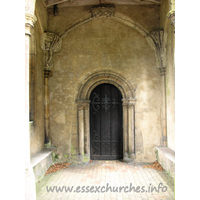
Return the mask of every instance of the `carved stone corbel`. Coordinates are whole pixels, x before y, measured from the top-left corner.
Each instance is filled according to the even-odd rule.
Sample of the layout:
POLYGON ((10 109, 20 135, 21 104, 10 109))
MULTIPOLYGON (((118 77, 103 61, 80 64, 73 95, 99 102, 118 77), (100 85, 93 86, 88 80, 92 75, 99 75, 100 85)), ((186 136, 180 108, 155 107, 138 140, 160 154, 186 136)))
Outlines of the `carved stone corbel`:
POLYGON ((151 37, 154 43, 156 54, 159 61, 159 68, 163 68, 164 66, 165 48, 164 50, 164 30, 156 30, 151 32, 150 32, 149 36, 151 37))
POLYGON ((61 48, 62 44, 62 40, 57 34, 48 32, 44 32, 42 36, 41 47, 44 51, 44 59, 45 65, 44 70, 51 70, 53 67, 53 53, 58 52, 61 48))
POLYGON ((115 8, 114 5, 99 5, 101 6, 96 6, 91 8, 91 16, 95 18, 104 17, 110 17, 110 18, 114 16, 115 12, 115 8))

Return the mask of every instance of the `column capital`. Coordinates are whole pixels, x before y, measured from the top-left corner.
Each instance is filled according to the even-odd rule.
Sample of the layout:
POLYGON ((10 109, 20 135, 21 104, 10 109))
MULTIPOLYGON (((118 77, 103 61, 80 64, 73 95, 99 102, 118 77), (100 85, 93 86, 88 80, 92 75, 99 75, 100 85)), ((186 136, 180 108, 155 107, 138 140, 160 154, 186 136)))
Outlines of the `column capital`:
POLYGON ((170 10, 166 16, 168 18, 171 20, 171 24, 174 28, 175 26, 175 10, 171 10, 171 12, 170 10))
POLYGON ((51 74, 51 71, 49 70, 44 70, 44 78, 49 78, 51 74))
POLYGON ((162 76, 166 74, 166 68, 164 67, 160 68, 159 67, 160 73, 161 77, 162 76))
POLYGON ((76 100, 77 105, 78 103, 78 108, 81 109, 85 108, 89 108, 89 105, 91 101, 90 100, 78 99, 80 100, 76 100))
POLYGON ((34 25, 37 20, 36 16, 32 14, 28 13, 25 13, 25 34, 30 36, 31 35, 30 31, 34 26, 34 25))
POLYGON ((136 103, 137 99, 122 99, 123 103, 123 106, 134 106, 136 103))

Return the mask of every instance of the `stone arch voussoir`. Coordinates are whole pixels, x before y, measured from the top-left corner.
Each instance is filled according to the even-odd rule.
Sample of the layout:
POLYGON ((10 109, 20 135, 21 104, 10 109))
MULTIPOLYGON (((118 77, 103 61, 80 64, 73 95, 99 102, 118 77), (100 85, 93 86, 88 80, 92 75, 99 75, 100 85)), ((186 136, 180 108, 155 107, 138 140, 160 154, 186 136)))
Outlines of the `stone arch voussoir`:
POLYGON ((100 84, 107 83, 109 83, 115 85, 120 91, 122 93, 123 99, 136 99, 135 90, 136 92, 136 84, 134 87, 122 76, 121 75, 114 72, 108 71, 100 71, 90 75, 80 87, 79 90, 77 97, 77 99, 82 100, 89 100, 91 91, 97 86, 100 84))

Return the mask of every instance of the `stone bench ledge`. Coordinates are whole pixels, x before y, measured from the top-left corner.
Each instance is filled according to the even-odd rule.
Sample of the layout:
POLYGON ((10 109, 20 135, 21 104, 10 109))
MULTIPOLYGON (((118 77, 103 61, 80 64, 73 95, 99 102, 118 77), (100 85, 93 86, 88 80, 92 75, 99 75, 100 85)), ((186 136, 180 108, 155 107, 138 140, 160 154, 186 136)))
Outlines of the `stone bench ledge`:
POLYGON ((167 147, 156 147, 157 153, 157 157, 158 161, 162 166, 164 169, 169 175, 170 176, 174 179, 175 177, 175 151, 174 151, 171 149, 167 147))
POLYGON ((44 159, 50 154, 56 150, 58 148, 52 147, 48 148, 44 148, 40 151, 35 154, 31 157, 31 161, 30 162, 32 167, 34 167, 44 159))
POLYGON ((162 152, 166 157, 174 163, 175 163, 175 151, 174 151, 171 149, 167 147, 156 147, 157 150, 162 152))

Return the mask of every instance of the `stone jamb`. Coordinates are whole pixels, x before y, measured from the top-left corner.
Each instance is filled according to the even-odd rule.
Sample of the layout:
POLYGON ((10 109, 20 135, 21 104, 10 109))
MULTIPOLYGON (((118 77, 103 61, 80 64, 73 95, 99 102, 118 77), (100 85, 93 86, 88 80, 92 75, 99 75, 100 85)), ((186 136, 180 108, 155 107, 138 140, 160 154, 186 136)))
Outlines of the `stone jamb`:
POLYGON ((133 160, 136 158, 135 153, 135 109, 136 99, 123 99, 123 124, 124 128, 123 126, 124 133, 123 131, 124 141, 124 145, 123 143, 124 149, 124 160, 133 160))
POLYGON ((83 156, 90 157, 90 139, 89 141, 90 135, 89 137, 90 132, 89 119, 89 110, 90 100, 77 100, 77 107, 78 125, 78 155, 81 162, 83 158, 83 156))

